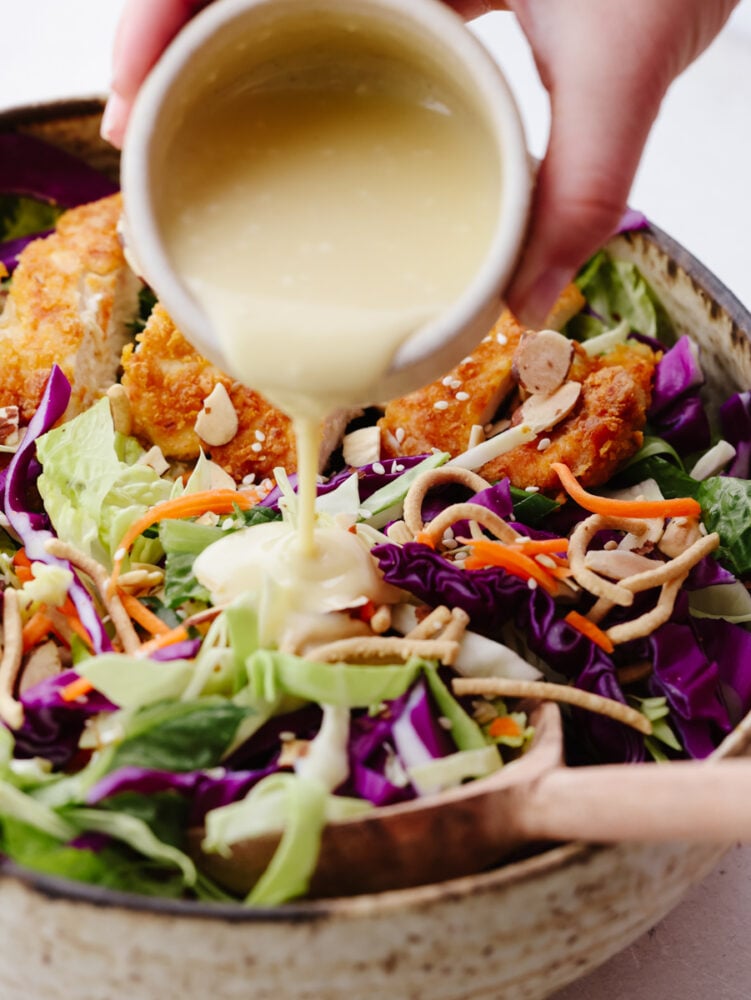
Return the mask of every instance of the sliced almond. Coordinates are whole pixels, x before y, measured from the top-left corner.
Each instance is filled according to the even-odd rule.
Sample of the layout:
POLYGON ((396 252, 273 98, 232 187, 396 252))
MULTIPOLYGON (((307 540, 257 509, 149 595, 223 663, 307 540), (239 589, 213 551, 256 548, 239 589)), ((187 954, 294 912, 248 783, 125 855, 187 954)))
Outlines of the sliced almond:
POLYGON ((562 385, 551 394, 535 393, 529 397, 514 415, 514 423, 529 426, 536 434, 551 429, 569 415, 579 400, 581 393, 581 384, 570 380, 562 385))
POLYGON ((523 335, 514 356, 512 370, 516 381, 530 394, 542 393, 551 394, 564 383, 570 370, 574 354, 574 345, 568 338, 553 330, 544 330, 536 333, 530 332, 523 335))
POLYGON ((670 520, 666 526, 658 545, 659 550, 671 558, 676 558, 702 537, 699 521, 695 518, 679 517, 670 520))
POLYGON ((346 464, 352 467, 358 467, 367 465, 377 462, 380 457, 381 444, 380 435, 380 428, 375 424, 357 429, 345 435, 342 441, 343 457, 346 464))
POLYGON ((147 466, 151 468, 160 476, 167 472, 170 466, 159 446, 154 445, 140 457, 137 464, 147 466))
POLYGON ((591 550, 587 552, 585 559, 585 567, 607 578, 615 580, 621 580, 629 576, 655 569, 655 561, 645 556, 640 555, 634 552, 617 549, 613 550, 591 550))
POLYGON ((204 400, 203 408, 197 416, 194 427, 196 434, 209 445, 217 447, 226 444, 234 438, 237 433, 239 425, 238 415, 223 383, 217 382, 212 391, 204 400))
POLYGON ((0 407, 0 443, 10 446, 19 444, 19 408, 15 405, 0 407))

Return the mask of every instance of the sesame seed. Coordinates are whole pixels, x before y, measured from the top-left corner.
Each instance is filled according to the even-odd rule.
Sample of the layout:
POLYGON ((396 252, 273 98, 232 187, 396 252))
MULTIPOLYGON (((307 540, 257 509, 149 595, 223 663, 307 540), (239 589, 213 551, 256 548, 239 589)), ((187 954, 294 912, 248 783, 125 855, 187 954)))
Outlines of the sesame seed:
POLYGON ((453 539, 455 536, 454 532, 453 527, 449 526, 446 530, 444 534, 444 539, 453 539))
POLYGON ((440 400, 435 403, 433 409, 441 411, 448 409, 449 406, 449 402, 445 400, 440 400))
POLYGON ((455 561, 462 561, 466 560, 469 554, 467 550, 461 549, 455 553, 454 557, 455 561))
POLYGON ((395 471, 399 473, 405 471, 405 467, 403 464, 397 463, 395 466, 395 471))
POLYGON ((445 730, 451 730, 452 726, 452 723, 450 719, 444 716, 439 716, 437 721, 440 727, 445 730))
POLYGON ((470 394, 465 391, 461 391, 456 393, 455 398, 458 401, 464 401, 469 400, 470 394))
POLYGON ((532 493, 538 493, 540 489, 538 486, 530 485, 525 488, 525 492, 532 493))
POLYGON ((404 428, 400 427, 395 430, 395 438, 398 444, 402 444, 405 439, 406 435, 404 428))
POLYGON ((259 430, 255 430, 255 439, 260 442, 264 442, 266 439, 265 433, 259 430))
POLYGON ((537 581, 533 578, 529 578, 527 581, 527 587, 532 591, 536 590, 538 586, 537 581))
POLYGON ((614 550, 618 548, 618 543, 612 539, 604 543, 603 549, 610 551, 614 550))
POLYGON ((443 537, 442 543, 445 549, 452 550, 458 547, 459 543, 455 539, 443 537))
POLYGON ((453 380, 452 376, 448 375, 441 380, 441 384, 446 387, 451 387, 453 380))
POLYGON ((545 437, 540 440, 537 446, 537 450, 540 452, 545 451, 549 447, 551 443, 551 439, 549 437, 545 437))
POLYGON ((491 342, 492 338, 491 335, 488 335, 483 338, 482 342, 485 343, 491 342))
POLYGON ((377 475, 381 475, 385 474, 385 468, 383 464, 379 462, 375 462, 377 463, 373 463, 372 468, 373 472, 377 474, 377 475))
POLYGON ((708 530, 706 526, 702 521, 699 525, 699 531, 701 535, 705 536, 708 534, 708 530))
POLYGON ((496 336, 497 343, 503 346, 508 345, 508 339, 506 335, 500 332, 496 336))
POLYGON ((466 364, 471 363, 473 360, 472 356, 467 356, 460 361, 460 366, 466 364))
POLYGON ((262 445, 260 442, 256 441, 251 445, 251 449, 253 452, 258 453, 262 451, 262 445))
POLYGON ((251 473, 244 476, 241 482, 242 484, 247 486, 255 483, 256 475, 255 473, 251 473))
POLYGON ((462 380, 457 378, 452 378, 449 382, 449 386, 453 389, 459 389, 462 384, 462 380))
POLYGON ((281 731, 279 734, 279 739, 283 742, 287 742, 292 741, 296 738, 294 732, 290 731, 281 731))

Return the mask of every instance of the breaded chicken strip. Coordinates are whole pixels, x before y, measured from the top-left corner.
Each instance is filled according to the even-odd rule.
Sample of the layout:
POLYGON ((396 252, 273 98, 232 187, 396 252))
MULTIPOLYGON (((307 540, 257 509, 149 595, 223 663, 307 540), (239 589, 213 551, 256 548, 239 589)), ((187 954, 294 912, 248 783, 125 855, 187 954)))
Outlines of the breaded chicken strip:
POLYGON ((471 430, 474 425, 484 425, 491 420, 502 401, 513 390, 512 361, 523 330, 511 313, 505 310, 489 335, 484 338, 477 348, 445 377, 388 404, 380 421, 382 456, 387 457, 422 454, 436 448, 458 455, 468 448, 471 430))
POLYGON ((635 453, 643 442, 643 429, 651 397, 651 387, 656 359, 652 351, 642 344, 632 347, 622 347, 600 359, 582 359, 580 352, 569 376, 582 384, 581 396, 572 413, 550 431, 540 434, 536 440, 512 450, 488 463, 479 470, 482 476, 494 481, 507 476, 512 484, 520 488, 534 486, 553 496, 561 492, 559 477, 550 468, 552 462, 564 462, 585 487, 599 486, 611 479, 618 467, 635 453), (550 442, 541 450, 546 440, 550 442))
MULTIPOLYGON (((508 476, 513 485, 523 488, 530 486, 555 494, 561 490, 557 475, 549 469, 552 462, 566 462, 585 486, 595 486, 606 482, 620 465, 641 446, 657 356, 645 345, 628 343, 601 357, 591 358, 577 344, 568 379, 582 383, 582 393, 572 413, 549 432, 541 433, 535 441, 505 453, 477 471, 491 481, 508 476)), ((380 423, 382 457, 421 454, 435 448, 457 455, 468 449, 470 427, 491 420, 500 402, 513 391, 512 362, 523 331, 508 311, 473 353, 444 378, 389 404, 380 423)))
POLYGON ((129 336, 127 324, 136 314, 140 283, 125 262, 116 230, 121 208, 120 195, 115 195, 64 213, 58 221, 56 232, 27 246, 21 254, 0 321, 0 406, 18 405, 21 423, 27 423, 35 412, 52 366, 58 363, 73 387, 66 417, 70 417, 89 407, 116 379, 122 348, 129 336))
MULTIPOLYGON (((259 480, 271 475, 275 467, 282 466, 290 473, 296 469, 295 442, 291 420, 257 393, 227 376, 192 348, 161 305, 156 304, 144 330, 136 337, 137 345, 126 345, 122 359, 123 369, 122 382, 130 402, 133 433, 145 442, 159 446, 168 460, 195 461, 201 448, 238 482, 252 473, 259 480), (196 420, 207 398, 218 383, 223 385, 237 416, 237 431, 228 443, 212 446, 201 440, 195 430, 196 420)), ((349 415, 338 414, 326 422, 320 461, 322 468, 338 443, 349 415)))

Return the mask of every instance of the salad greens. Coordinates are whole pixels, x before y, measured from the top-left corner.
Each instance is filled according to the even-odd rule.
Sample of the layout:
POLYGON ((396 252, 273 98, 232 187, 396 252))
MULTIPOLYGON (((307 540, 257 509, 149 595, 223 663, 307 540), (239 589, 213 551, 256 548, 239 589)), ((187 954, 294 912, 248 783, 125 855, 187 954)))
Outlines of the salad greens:
MULTIPOLYGON (((396 532, 410 487, 447 464, 449 454, 438 452, 338 470, 318 487, 317 523, 351 553, 325 576, 301 590, 282 572, 289 533, 296 517, 295 477, 279 469, 273 490, 238 489, 219 510, 210 505, 211 462, 204 455, 186 478, 158 473, 137 441, 116 433, 106 399, 61 425, 70 390, 59 368, 52 371, 41 405, 3 479, 3 508, 9 524, 0 559, 6 621, 42 629, 19 655, 20 683, 0 696, 0 849, 8 859, 41 871, 131 892, 211 900, 232 898, 201 869, 205 853, 231 857, 233 846, 259 836, 279 838, 272 860, 246 897, 248 904, 274 905, 307 893, 325 824, 432 794, 493 773, 526 749, 533 735, 526 716, 497 698, 459 699, 451 681, 473 649, 495 676, 533 681, 541 676, 602 696, 649 721, 651 734, 575 707, 566 711, 567 752, 572 761, 661 761, 709 754, 751 705, 751 488, 748 465, 751 442, 748 393, 726 403, 735 457, 732 468, 697 480, 693 460, 713 443, 702 393, 701 359, 686 337, 677 337, 663 308, 635 266, 600 253, 576 279, 588 303, 566 328, 594 354, 624 346, 633 331, 660 351, 644 444, 607 489, 698 500, 705 531, 719 533, 719 549, 693 564, 666 619, 649 633, 609 647, 576 626, 558 590, 499 562, 466 568, 462 557, 480 552, 468 523, 457 521, 443 551, 418 536, 399 542, 396 532), (220 602, 210 560, 228 544, 247 557, 257 584, 220 602), (150 525, 129 545, 122 544, 130 527, 148 513, 150 525), (32 658, 52 657, 47 676, 29 678, 32 658), (188 517, 166 516, 174 500, 197 504, 188 517), (424 624, 439 610, 449 616, 433 634, 424 624), (350 584, 355 562, 369 583, 350 584), (628 680, 629 669, 646 662, 645 674, 628 680)), ((589 511, 500 481, 472 495, 472 502, 513 527, 522 545, 548 544, 546 558, 565 583, 568 570, 561 538, 585 520, 589 511)), ((654 595, 636 591, 633 604, 609 610, 615 629, 647 613, 654 595)), ((452 502, 439 488, 424 503, 428 522, 452 502)), ((21 202, 0 202, 0 225, 12 215, 17 225, 21 202)), ((611 527, 595 548, 618 547, 611 527)), ((591 611, 595 599, 585 594, 579 606, 591 611)))

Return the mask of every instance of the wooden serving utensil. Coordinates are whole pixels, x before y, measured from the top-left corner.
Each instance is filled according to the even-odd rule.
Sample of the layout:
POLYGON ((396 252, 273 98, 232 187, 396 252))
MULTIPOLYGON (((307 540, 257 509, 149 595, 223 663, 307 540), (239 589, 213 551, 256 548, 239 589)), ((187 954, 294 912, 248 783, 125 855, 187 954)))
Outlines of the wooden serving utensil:
MULTIPOLYGON (((415 886, 475 873, 490 867, 524 845, 575 840, 597 842, 686 840, 728 842, 751 838, 751 762, 741 759, 672 762, 668 764, 605 765, 569 768, 564 765, 562 724, 558 705, 548 702, 537 705, 530 719, 536 731, 531 748, 522 757, 489 776, 437 795, 377 809, 360 817, 331 824, 324 829, 318 863, 310 884, 310 896, 342 896, 415 886)), ((202 829, 190 831, 190 850, 201 869, 230 891, 247 894, 271 859, 279 840, 278 833, 236 843, 229 858, 201 850, 202 829)))

